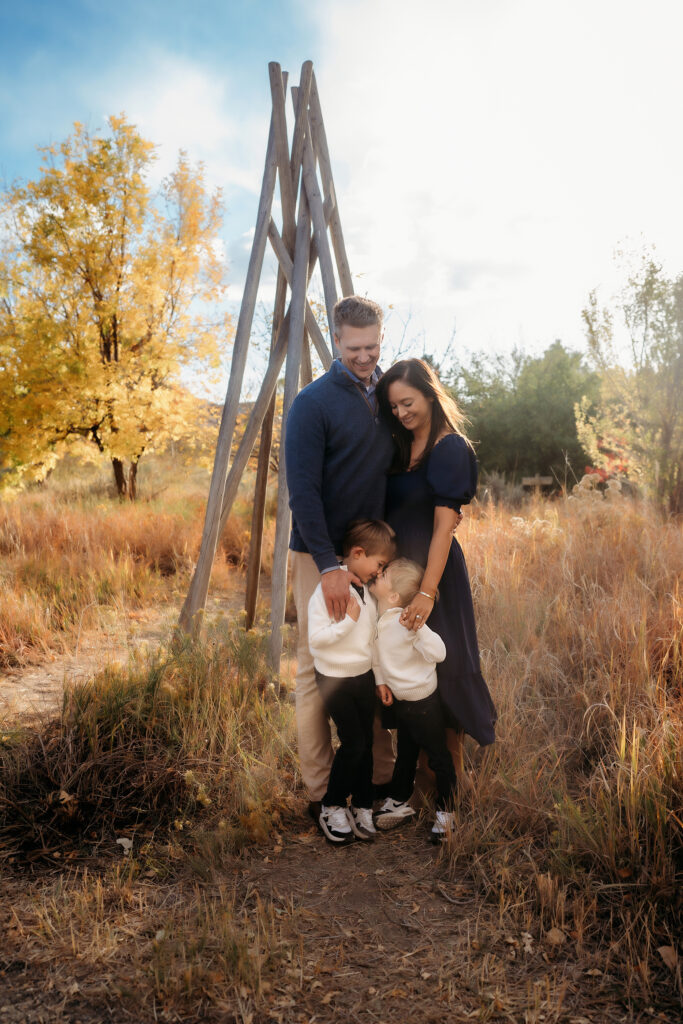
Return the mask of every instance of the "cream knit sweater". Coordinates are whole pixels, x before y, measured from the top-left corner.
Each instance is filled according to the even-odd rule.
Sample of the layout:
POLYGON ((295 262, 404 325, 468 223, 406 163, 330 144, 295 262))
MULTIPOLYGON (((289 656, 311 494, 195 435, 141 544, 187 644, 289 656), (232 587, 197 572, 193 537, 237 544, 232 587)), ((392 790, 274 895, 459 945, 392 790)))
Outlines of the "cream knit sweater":
POLYGON ((348 612, 342 622, 336 622, 329 617, 320 583, 308 603, 308 631, 309 647, 316 669, 322 674, 334 677, 357 676, 369 671, 372 666, 372 649, 377 623, 377 606, 365 585, 363 588, 363 601, 352 587, 350 599, 357 602, 361 609, 358 621, 353 620, 348 612))
POLYGON ((446 658, 446 650, 443 640, 425 624, 417 632, 408 629, 399 622, 403 608, 390 608, 383 613, 377 622, 377 634, 373 651, 373 667, 376 685, 386 684, 398 700, 415 701, 426 698, 436 690, 437 678, 435 665, 446 658))

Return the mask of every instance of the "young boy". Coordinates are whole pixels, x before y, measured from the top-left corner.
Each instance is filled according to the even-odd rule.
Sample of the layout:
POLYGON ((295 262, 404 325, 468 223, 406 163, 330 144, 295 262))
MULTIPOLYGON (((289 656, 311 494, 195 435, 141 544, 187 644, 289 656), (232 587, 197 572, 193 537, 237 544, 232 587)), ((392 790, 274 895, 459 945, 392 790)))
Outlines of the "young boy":
POLYGON ((382 830, 391 829, 412 817, 416 812, 407 802, 412 795, 418 758, 421 748, 427 755, 428 763, 435 775, 437 789, 436 818, 430 834, 433 842, 442 842, 455 826, 452 806, 456 788, 456 776, 452 757, 448 749, 437 687, 436 664, 444 660, 446 653, 444 641, 425 624, 416 632, 405 628, 399 621, 402 609, 408 605, 419 591, 424 572, 422 567, 407 559, 399 558, 392 562, 371 584, 371 591, 377 600, 379 617, 373 659, 373 666, 379 694, 384 705, 394 705, 398 724, 397 755, 389 795, 375 817, 376 826, 382 830))
POLYGON ((342 567, 362 584, 352 583, 352 592, 345 616, 339 623, 329 616, 321 583, 316 587, 308 606, 308 640, 315 667, 315 676, 325 710, 335 723, 340 744, 334 756, 326 792, 323 797, 319 823, 329 842, 344 845, 355 839, 372 840, 376 833, 372 818, 373 726, 376 699, 375 682, 372 670, 372 652, 377 620, 377 609, 365 584, 376 576, 395 554, 395 533, 385 522, 374 520, 360 520, 351 524, 344 538, 342 567), (347 808, 349 794, 352 804, 347 808))

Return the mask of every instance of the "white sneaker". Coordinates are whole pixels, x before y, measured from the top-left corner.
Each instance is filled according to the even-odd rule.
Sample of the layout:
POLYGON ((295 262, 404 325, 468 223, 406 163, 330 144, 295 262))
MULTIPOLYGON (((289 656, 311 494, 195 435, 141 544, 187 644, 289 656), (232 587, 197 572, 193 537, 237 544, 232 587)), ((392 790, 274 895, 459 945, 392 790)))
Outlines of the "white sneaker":
POLYGON ((375 816, 375 825, 381 830, 389 830, 394 828, 415 816, 416 812, 407 802, 397 801, 390 797, 387 797, 375 816))
POLYGON ((373 821, 371 809, 361 808, 357 808, 352 805, 347 810, 347 817, 351 828, 356 837, 363 840, 373 840, 377 833, 373 821))
POLYGON ((345 807, 322 805, 319 822, 324 834, 329 841, 336 844, 347 844, 354 841, 354 836, 350 826, 345 807))
POLYGON ((448 836, 452 834, 455 828, 455 816, 453 812, 441 811, 437 811, 435 821, 431 830, 431 842, 438 843, 445 841, 448 836))

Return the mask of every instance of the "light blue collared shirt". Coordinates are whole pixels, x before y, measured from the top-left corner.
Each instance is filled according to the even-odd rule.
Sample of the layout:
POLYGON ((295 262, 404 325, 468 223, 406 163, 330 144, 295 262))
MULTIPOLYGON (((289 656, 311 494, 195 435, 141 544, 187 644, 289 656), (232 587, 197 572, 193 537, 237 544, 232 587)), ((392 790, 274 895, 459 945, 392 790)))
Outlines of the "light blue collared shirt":
POLYGON ((376 386, 379 379, 376 367, 370 378, 370 383, 367 385, 361 380, 339 359, 342 368, 347 375, 355 382, 362 387, 372 407, 374 413, 377 414, 378 405, 375 393, 376 386))

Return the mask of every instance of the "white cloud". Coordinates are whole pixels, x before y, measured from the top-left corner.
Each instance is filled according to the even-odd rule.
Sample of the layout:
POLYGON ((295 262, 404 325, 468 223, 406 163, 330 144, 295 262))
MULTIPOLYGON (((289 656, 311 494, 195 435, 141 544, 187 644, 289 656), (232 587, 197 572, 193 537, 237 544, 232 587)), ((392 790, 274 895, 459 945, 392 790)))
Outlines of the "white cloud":
POLYGON ((683 20, 681 5, 657 0, 647 5, 629 0, 560 4, 539 0, 481 0, 476 5, 462 0, 336 0, 319 6, 322 47, 316 69, 353 271, 363 271, 359 286, 382 300, 410 307, 435 348, 457 320, 459 341, 471 348, 518 343, 545 345, 558 335, 571 344, 582 343, 580 311, 590 288, 612 275, 611 252, 622 237, 643 235, 683 269, 683 241, 677 222, 683 147, 676 125, 680 80, 679 42, 683 20))
MULTIPOLYGON (((683 26, 683 8, 672 0, 611 0, 552 3, 542 0, 390 0, 329 0, 301 10, 301 18, 317 23, 318 46, 312 48, 349 254, 358 289, 396 307, 393 331, 410 314, 409 334, 423 336, 426 349, 439 352, 457 324, 458 343, 468 348, 544 346, 558 336, 571 345, 583 344, 580 311, 591 287, 613 285, 612 249, 626 236, 654 243, 675 271, 683 270, 683 239, 677 216, 683 157, 677 110, 680 87, 678 44, 683 26)), ((266 66, 256 90, 252 72, 245 88, 244 69, 212 67, 153 48, 129 66, 113 69, 88 90, 88 102, 107 114, 122 109, 159 148, 158 176, 169 172, 181 147, 206 164, 207 184, 224 188, 227 211, 225 236, 231 300, 238 300, 248 259, 268 133, 270 101, 266 66)), ((275 274, 270 260, 259 294, 267 303, 275 274)))
POLYGON ((143 68, 127 76, 122 69, 99 85, 100 102, 106 113, 124 110, 128 118, 139 127, 143 134, 158 145, 158 157, 155 172, 161 178, 173 168, 179 149, 186 150, 192 160, 204 162, 209 186, 221 186, 229 197, 235 191, 258 193, 260 188, 264 150, 268 129, 268 109, 246 105, 238 84, 227 72, 219 73, 201 67, 198 63, 161 51, 153 51, 137 66, 143 68))

